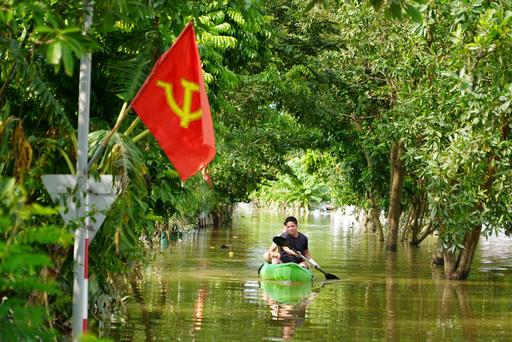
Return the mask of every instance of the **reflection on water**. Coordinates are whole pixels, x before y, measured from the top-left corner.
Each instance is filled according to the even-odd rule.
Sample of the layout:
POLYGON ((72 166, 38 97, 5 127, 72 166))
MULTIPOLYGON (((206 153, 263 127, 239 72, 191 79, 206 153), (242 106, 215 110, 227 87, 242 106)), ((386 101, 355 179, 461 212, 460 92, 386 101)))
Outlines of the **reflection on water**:
POLYGON ((197 298, 194 304, 193 321, 193 330, 201 330, 202 323, 204 314, 204 309, 205 301, 207 294, 207 288, 203 286, 197 292, 197 298))
POLYGON ((270 244, 272 237, 281 230, 282 215, 248 212, 235 216, 233 227, 215 230, 207 229, 184 236, 182 241, 170 241, 170 248, 163 251, 148 251, 148 264, 141 268, 138 276, 128 280, 132 290, 125 311, 114 316, 115 322, 102 335, 118 341, 253 341, 272 340, 315 341, 459 341, 512 340, 512 330, 508 328, 512 317, 511 251, 508 237, 499 237, 480 243, 468 282, 444 281, 442 268, 430 265, 430 255, 436 244, 435 236, 429 238, 418 248, 400 244, 398 253, 386 252, 383 244, 373 235, 361 232, 351 218, 320 214, 316 217, 299 217, 301 230, 310 238, 310 248, 323 269, 339 276, 341 280, 322 286, 323 275, 317 272, 317 279, 311 288, 283 288, 259 282, 257 272, 263 253, 270 244))
POLYGON ((461 328, 465 341, 478 341, 478 330, 473 319, 473 315, 471 307, 471 303, 468 296, 467 285, 464 283, 449 281, 442 281, 442 298, 441 302, 444 305, 441 305, 443 322, 450 322, 452 316, 461 316, 461 328))
POLYGON ((315 292, 309 294, 307 297, 303 298, 297 302, 281 302, 275 299, 265 290, 263 298, 267 303, 270 309, 271 316, 273 321, 277 321, 281 326, 281 338, 284 340, 289 340, 294 338, 297 327, 301 326, 306 321, 306 316, 307 308, 312 302, 316 296, 315 292))
POLYGON ((299 303, 306 296, 311 293, 312 287, 312 282, 291 282, 293 283, 267 280, 268 281, 261 281, 260 286, 264 291, 265 296, 277 302, 285 304, 292 304, 299 303))
POLYGON ((399 331, 400 327, 398 323, 399 321, 399 313, 397 307, 396 298, 398 287, 398 283, 395 277, 397 269, 397 253, 386 251, 386 277, 385 281, 386 303, 385 326, 385 341, 399 341, 400 334, 399 331))

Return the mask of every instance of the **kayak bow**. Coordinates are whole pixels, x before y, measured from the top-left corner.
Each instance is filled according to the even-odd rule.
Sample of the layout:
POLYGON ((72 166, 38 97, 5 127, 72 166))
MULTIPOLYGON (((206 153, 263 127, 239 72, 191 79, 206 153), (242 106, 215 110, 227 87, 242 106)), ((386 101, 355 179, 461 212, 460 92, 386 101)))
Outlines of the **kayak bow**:
POLYGON ((259 272, 260 278, 263 280, 290 281, 293 282, 304 282, 309 281, 310 283, 313 279, 313 275, 311 271, 306 268, 302 267, 295 263, 282 263, 280 264, 264 264, 261 268, 259 272))

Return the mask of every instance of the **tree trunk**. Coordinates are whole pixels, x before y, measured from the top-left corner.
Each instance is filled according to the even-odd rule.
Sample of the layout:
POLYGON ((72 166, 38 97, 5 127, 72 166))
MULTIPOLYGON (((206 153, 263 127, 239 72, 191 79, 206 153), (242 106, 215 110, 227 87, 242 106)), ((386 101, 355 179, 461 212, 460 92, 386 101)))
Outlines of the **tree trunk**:
POLYGON ((210 215, 212 215, 213 223, 213 228, 216 229, 220 227, 221 218, 219 213, 218 212, 214 212, 210 215))
POLYGON ((373 227, 374 227, 377 232, 380 241, 384 241, 384 236, 383 229, 382 225, 380 221, 380 209, 374 204, 373 204, 370 210, 370 215, 373 227))
POLYGON ((417 246, 428 236, 433 233, 435 229, 433 224, 434 223, 430 222, 427 227, 425 227, 421 234, 421 235, 414 240, 411 240, 410 243, 412 245, 417 246))
POLYGON ((425 214, 427 207, 427 202, 421 197, 415 204, 415 208, 416 212, 415 219, 412 226, 412 234, 410 239, 409 244, 417 246, 429 235, 433 232, 434 225, 430 221, 427 227, 423 227, 423 223, 425 214))
POLYGON ((366 232, 368 228, 368 216, 365 209, 363 208, 361 208, 358 217, 358 221, 360 226, 364 232, 366 232))
POLYGON ((444 264, 445 275, 448 275, 454 273, 456 269, 456 256, 453 252, 445 250, 443 253, 444 261, 443 266, 444 264))
POLYGON ((402 148, 400 143, 394 143, 391 150, 390 163, 391 163, 390 202, 388 214, 388 221, 387 238, 386 249, 389 251, 397 251, 397 245, 399 225, 399 221, 401 214, 400 200, 401 198, 401 191, 403 183, 403 178, 404 174, 403 165, 401 158, 401 150, 402 148))
MULTIPOLYGON (((414 208, 412 205, 407 212, 406 218, 405 219, 405 223, 399 228, 402 230, 402 234, 400 240, 403 241, 407 240, 410 234, 410 232, 412 225, 414 213, 414 208)), ((404 221, 403 219, 402 217, 402 221, 404 221)))
MULTIPOLYGON (((464 248, 459 255, 458 260, 454 261, 453 253, 445 251, 445 273, 449 279, 464 280, 468 278, 472 262, 480 236, 482 228, 481 223, 470 232, 465 234, 464 248), (447 257, 451 262, 449 266, 446 263, 447 257)), ((485 196, 484 195, 474 210, 481 213, 485 207, 485 197, 490 196, 490 192, 495 178, 495 172, 494 161, 497 159, 495 154, 489 154, 488 157, 487 169, 483 180, 483 184, 482 188, 486 196, 485 196)), ((501 141, 508 140, 510 120, 506 119, 502 124, 500 132, 501 141)))
POLYGON ((445 252, 445 273, 449 279, 460 280, 465 280, 468 278, 472 262, 480 236, 481 230, 481 225, 474 229, 474 230, 467 234, 464 244, 464 248, 459 254, 459 255, 456 261, 453 253, 445 252), (447 255, 451 255, 451 262, 448 266, 446 262, 447 259, 447 255))
POLYGON ((419 202, 415 201, 414 200, 412 207, 413 212, 413 216, 411 225, 410 230, 410 244, 412 244, 411 242, 416 240, 419 232, 419 224, 420 206, 419 202))

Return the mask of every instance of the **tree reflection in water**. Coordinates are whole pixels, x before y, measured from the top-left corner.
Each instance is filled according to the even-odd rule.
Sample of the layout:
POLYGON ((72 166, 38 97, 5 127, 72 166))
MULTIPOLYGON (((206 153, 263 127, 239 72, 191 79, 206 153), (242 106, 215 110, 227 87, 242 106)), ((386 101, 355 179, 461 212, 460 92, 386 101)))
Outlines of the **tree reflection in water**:
POLYGON ((386 289, 386 303, 385 326, 385 341, 400 341, 400 334, 398 320, 400 319, 398 310, 396 304, 396 298, 398 285, 397 284, 398 281, 395 276, 397 269, 397 253, 393 252, 387 252, 386 257, 386 277, 385 281, 386 289))
POLYGON ((316 292, 308 293, 310 294, 296 303, 282 303, 274 299, 265 291, 263 291, 263 298, 269 306, 271 315, 273 321, 279 322, 282 328, 282 334, 281 338, 284 340, 289 340, 294 338, 296 332, 296 328, 300 326, 305 322, 307 309, 316 297, 318 293, 316 292))
POLYGON ((460 325, 465 341, 475 341, 480 340, 478 333, 478 319, 475 319, 471 303, 471 296, 468 292, 468 284, 464 282, 449 280, 445 279, 443 267, 432 266, 432 277, 441 295, 440 306, 438 310, 440 312, 439 323, 441 329, 450 328, 458 324, 456 320, 460 320, 460 325))
POLYGON ((193 317, 193 325, 192 330, 194 331, 200 331, 203 323, 205 301, 207 296, 208 290, 206 286, 202 286, 202 287, 198 289, 196 300, 194 304, 193 317))

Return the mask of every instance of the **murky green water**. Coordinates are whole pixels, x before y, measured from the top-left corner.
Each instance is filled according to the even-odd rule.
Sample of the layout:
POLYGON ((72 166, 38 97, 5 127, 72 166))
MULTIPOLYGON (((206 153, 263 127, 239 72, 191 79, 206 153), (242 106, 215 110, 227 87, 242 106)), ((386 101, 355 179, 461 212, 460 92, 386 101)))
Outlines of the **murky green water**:
POLYGON ((406 245, 400 246, 398 253, 387 253, 375 237, 352 227, 348 218, 330 215, 299 217, 300 230, 310 237, 310 250, 324 270, 339 276, 342 280, 325 283, 321 273, 316 272, 317 279, 311 289, 292 289, 291 298, 305 296, 297 303, 279 303, 275 299, 286 301, 286 294, 264 291, 258 281, 257 270, 261 263, 261 255, 281 229, 282 215, 239 212, 234 218, 233 228, 209 229, 185 236, 181 242, 171 243, 170 249, 150 253, 151 262, 143 271, 143 281, 137 282, 137 289, 128 300, 127 314, 107 330, 107 335, 117 341, 277 341, 281 340, 310 341, 512 341, 512 295, 512 240, 506 237, 496 238, 481 243, 475 259, 469 282, 450 282, 442 279, 442 270, 430 266, 430 257, 435 244, 435 238, 425 241, 420 248, 412 248, 406 245))

